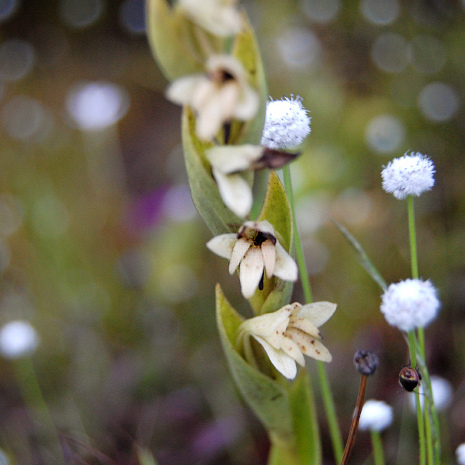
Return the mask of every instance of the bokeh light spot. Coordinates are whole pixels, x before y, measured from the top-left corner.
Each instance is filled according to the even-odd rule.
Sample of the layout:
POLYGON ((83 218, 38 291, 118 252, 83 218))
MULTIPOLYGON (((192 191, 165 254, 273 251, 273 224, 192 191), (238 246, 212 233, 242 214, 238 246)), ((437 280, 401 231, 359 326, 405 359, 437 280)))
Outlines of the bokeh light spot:
POLYGON ((166 193, 164 198, 162 207, 163 209, 164 215, 173 220, 178 221, 188 221, 193 219, 197 216, 197 212, 193 204, 190 192, 188 185, 178 185, 170 188, 166 193))
POLYGON ((23 209, 21 204, 18 199, 13 196, 9 194, 0 194, 0 235, 4 236, 8 236, 14 233, 19 229, 22 224, 23 220, 23 209))
POLYGON ((277 38, 277 48, 285 64, 292 68, 299 69, 307 69, 317 63, 321 53, 321 48, 319 40, 315 34, 306 29, 297 27, 285 29, 277 38))
POLYGON ((126 0, 120 5, 119 15, 120 23, 125 30, 130 33, 135 35, 144 34, 146 29, 145 12, 145 4, 144 0, 126 0))
POLYGON ((424 116, 429 120, 435 122, 444 122, 452 119, 457 113, 459 106, 459 96, 453 87, 447 84, 440 82, 434 82, 425 86, 421 91, 418 98, 418 104, 424 116))
POLYGON ((57 238, 65 232, 68 226, 69 220, 69 215, 66 208, 58 198, 52 195, 47 195, 36 199, 32 213, 32 220, 33 226, 36 232, 43 237, 50 238, 57 238))
POLYGON ((396 117, 389 115, 380 115, 370 121, 366 129, 366 140, 369 147, 376 152, 383 154, 395 152, 403 142, 405 138, 405 128, 402 122, 396 117))
POLYGON ((78 29, 89 27, 99 19, 104 10, 104 5, 103 0, 61 0, 59 9, 61 17, 64 23, 73 28, 78 29))
POLYGON ((397 73, 403 71, 406 67, 408 63, 408 43, 400 34, 392 33, 387 33, 379 36, 375 41, 372 47, 371 55, 372 59, 378 68, 384 71, 392 73, 397 73))
POLYGON ((15 97, 6 104, 1 111, 0 118, 3 129, 12 137, 19 140, 36 142, 44 140, 49 134, 53 123, 50 115, 45 109, 41 103, 34 99, 23 95, 20 95, 15 97))
POLYGON ((31 44, 27 41, 20 39, 7 39, 0 46, 0 80, 11 81, 17 81, 25 77, 33 68, 35 61, 35 53, 31 44))
POLYGON ((385 25, 392 24, 397 18, 400 12, 399 0, 362 0, 360 6, 361 12, 365 19, 371 23, 379 25, 385 25))
POLYGON ((441 70, 445 65, 447 57, 446 51, 441 41, 430 35, 418 35, 413 38, 410 44, 410 52, 412 64, 420 71, 426 74, 432 74, 441 70))
POLYGON ((11 253, 9 245, 4 241, 0 240, 0 274, 7 269, 10 263, 11 259, 11 253))
POLYGON ((70 92, 67 99, 67 109, 71 117, 77 126, 83 130, 98 131, 116 123, 125 115, 129 106, 129 97, 126 91, 120 87, 114 84, 106 82, 90 82, 76 85, 70 92))
POLYGON ((0 0, 0 23, 1 23, 7 20, 15 14, 20 4, 19 0, 0 0))
POLYGON ((301 7, 303 12, 313 21, 319 23, 328 23, 334 20, 337 16, 339 12, 341 5, 340 0, 303 0, 301 7))
POLYGON ((157 282, 157 287, 159 295, 166 301, 172 303, 182 302, 190 299, 195 294, 197 287, 197 278, 191 268, 182 264, 171 264, 164 269, 157 282))

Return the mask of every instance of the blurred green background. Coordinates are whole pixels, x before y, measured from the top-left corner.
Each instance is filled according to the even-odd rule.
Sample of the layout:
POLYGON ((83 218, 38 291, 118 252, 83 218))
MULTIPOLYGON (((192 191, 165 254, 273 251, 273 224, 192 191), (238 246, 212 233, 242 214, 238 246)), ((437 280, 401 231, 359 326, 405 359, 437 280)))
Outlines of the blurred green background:
MULTIPOLYGON (((226 262, 210 253, 204 246, 210 235, 190 202, 180 143, 180 109, 164 99, 165 84, 144 38, 144 1, 65 0, 45 1, 0 0, 0 325, 16 319, 30 320, 42 340, 32 360, 49 414, 58 429, 68 463, 137 464, 137 447, 149 450, 161 465, 266 463, 268 443, 260 424, 239 400, 227 373, 214 322, 214 284, 220 281, 229 299, 245 315, 251 315, 240 295, 237 276, 228 276, 226 262)), ((409 359, 401 333, 387 325, 379 311, 380 290, 358 263, 355 254, 330 220, 342 222, 360 241, 386 280, 393 283, 410 276, 406 205, 381 190, 380 171, 389 160, 411 150, 429 155, 436 165, 436 186, 416 201, 420 275, 437 285, 443 306, 439 318, 426 330, 430 373, 446 378, 453 386, 447 407, 441 413, 445 463, 454 463, 454 448, 465 439, 465 324, 464 197, 465 161, 465 1, 331 0, 250 0, 242 2, 256 29, 265 64, 271 97, 300 95, 312 118, 312 132, 305 144, 302 157, 292 166, 299 221, 316 300, 336 301, 339 310, 322 330, 334 361, 327 367, 343 432, 347 435, 359 381, 351 360, 356 349, 372 349, 379 355, 382 364, 368 386, 368 396, 389 402, 395 409, 395 424, 383 435, 388 463, 414 463, 417 446, 414 419, 408 397, 397 384, 398 371, 409 359)), ((0 447, 11 464, 52 464, 58 453, 39 398, 33 395, 20 363, 0 358, 0 447)), ((357 439, 351 463, 370 463, 369 434, 361 432, 357 439)), ((321 417, 325 463, 333 463, 325 419, 321 417)), ((312 374, 315 363, 309 359, 306 364, 312 374)), ((301 299, 300 287, 296 285, 295 300, 301 299)))

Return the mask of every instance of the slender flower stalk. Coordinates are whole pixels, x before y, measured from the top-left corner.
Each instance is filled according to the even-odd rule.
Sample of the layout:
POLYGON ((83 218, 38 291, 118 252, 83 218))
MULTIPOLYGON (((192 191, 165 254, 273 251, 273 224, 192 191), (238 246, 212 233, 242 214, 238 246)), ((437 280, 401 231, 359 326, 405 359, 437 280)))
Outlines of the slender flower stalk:
MULTIPOLYGON (((343 446, 342 435, 337 418, 336 410, 334 401, 328 377, 323 363, 317 361, 319 383, 329 427, 333 450, 334 455, 337 462, 341 461, 343 453, 343 446)), ((312 302, 312 293, 302 245, 298 230, 290 170, 290 166, 286 165, 283 170, 285 187, 290 204, 294 227, 294 240, 296 252, 296 259, 299 270, 300 278, 305 300, 308 303, 312 302)))

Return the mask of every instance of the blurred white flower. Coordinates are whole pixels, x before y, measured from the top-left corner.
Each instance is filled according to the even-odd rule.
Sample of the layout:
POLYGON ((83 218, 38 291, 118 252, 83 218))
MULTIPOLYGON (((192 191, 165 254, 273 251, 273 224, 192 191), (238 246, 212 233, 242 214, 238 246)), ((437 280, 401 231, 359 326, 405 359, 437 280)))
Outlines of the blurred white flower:
POLYGON ((382 401, 372 400, 368 400, 364 405, 360 416, 359 427, 361 430, 365 430, 381 432, 392 424, 393 418, 393 410, 391 406, 382 401))
POLYGON ((194 22, 212 34, 223 37, 230 36, 239 32, 242 26, 242 18, 237 4, 237 0, 179 0, 177 6, 194 22))
POLYGON ((389 324, 398 328, 403 331, 407 332, 416 328, 425 326, 431 322, 437 315, 440 307, 440 302, 437 296, 437 291, 430 281, 424 281, 417 279, 408 279, 397 283, 391 284, 382 296, 381 311, 389 324))
POLYGON ((298 96, 295 100, 292 96, 291 99, 287 98, 267 102, 265 123, 261 143, 263 146, 273 149, 282 149, 293 148, 299 145, 311 131, 310 125, 311 119, 308 115, 308 111, 302 106, 302 99, 298 96))
POLYGON ((229 273, 233 274, 238 267, 242 293, 245 298, 251 298, 261 283, 265 272, 268 278, 275 276, 286 281, 296 281, 298 274, 297 265, 276 238, 276 234, 272 225, 267 221, 253 222, 249 221, 244 223, 237 234, 232 233, 216 236, 207 243, 207 247, 213 252, 222 257, 230 260, 229 273))
POLYGON ((465 443, 463 443, 459 445, 456 450, 456 458, 459 465, 465 465, 465 443))
POLYGON ((39 337, 35 329, 28 321, 16 320, 5 324, 0 330, 0 353, 6 358, 15 359, 32 354, 36 349, 39 343, 39 337))
POLYGON ((240 146, 218 146, 208 150, 206 156, 212 167, 212 171, 218 186, 219 191, 225 205, 238 216, 245 217, 250 211, 253 200, 251 186, 239 173, 250 169, 254 163, 262 156, 264 148, 260 146, 250 145, 242 145, 240 146))
POLYGON ((92 82, 77 84, 71 91, 67 99, 67 109, 69 114, 78 127, 84 130, 93 131, 98 131, 115 124, 126 114, 129 106, 129 97, 126 91, 119 86, 108 82, 92 82))
MULTIPOLYGON (((453 393, 452 387, 449 381, 441 377, 432 375, 430 379, 431 383, 433 397, 436 408, 439 411, 447 409, 451 403, 452 399, 453 393)), ((416 409, 415 396, 410 396, 410 401, 412 409, 416 409)), ((425 392, 424 383, 422 383, 419 392, 422 394, 425 392)), ((424 395, 421 395, 420 396, 420 401, 422 408, 424 404, 424 395)))
POLYGON ((254 359, 252 348, 250 344, 250 335, 259 342, 266 352, 271 362, 279 372, 289 379, 295 378, 297 371, 296 362, 305 367, 304 355, 326 362, 330 362, 332 357, 327 348, 320 342, 321 336, 318 328, 330 318, 336 309, 336 304, 325 302, 318 302, 302 306, 296 302, 285 306, 276 312, 264 314, 244 321, 238 329, 238 344, 243 345, 246 358, 252 363, 254 359))
POLYGON ((419 196, 424 192, 430 190, 434 184, 434 178, 435 168, 433 162, 426 156, 419 153, 409 155, 407 152, 404 156, 393 160, 382 170, 382 186, 385 191, 392 194, 398 199, 405 199, 408 195, 419 196))
POLYGON ((246 73, 242 65, 236 58, 226 55, 214 55, 209 58, 206 64, 206 74, 198 74, 182 77, 171 83, 166 92, 167 98, 176 104, 188 105, 194 109, 197 115, 196 126, 196 132, 199 139, 210 140, 217 134, 223 124, 234 118, 241 120, 248 120, 254 117, 258 110, 259 104, 258 93, 248 84, 246 73))

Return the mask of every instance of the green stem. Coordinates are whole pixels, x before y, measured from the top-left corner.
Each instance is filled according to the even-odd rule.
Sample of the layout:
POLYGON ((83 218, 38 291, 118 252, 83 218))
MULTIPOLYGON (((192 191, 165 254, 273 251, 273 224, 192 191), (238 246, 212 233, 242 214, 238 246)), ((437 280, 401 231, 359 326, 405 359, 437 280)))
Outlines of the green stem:
MULTIPOLYGON (((324 405, 329 427, 334 456, 337 463, 340 463, 343 455, 343 444, 341 431, 338 423, 334 401, 329 382, 323 362, 317 361, 320 388, 323 399, 324 405)), ((289 165, 285 165, 283 169, 285 189, 290 203, 293 223, 293 235, 295 247, 297 264, 299 269, 299 274, 304 296, 306 303, 311 303, 313 300, 310 282, 306 266, 300 235, 298 231, 295 208, 290 169, 289 165)))
POLYGON ((384 455, 381 437, 380 433, 377 431, 371 431, 371 439, 373 452, 374 462, 375 465, 383 465, 385 464, 384 455))
POLYGON ((55 463, 64 465, 65 461, 62 452, 59 435, 44 398, 34 370, 33 362, 31 356, 18 359, 15 363, 16 373, 22 392, 24 400, 35 420, 37 427, 43 429, 44 437, 49 446, 53 449, 54 453, 55 463))
MULTIPOLYGON (((425 406, 423 415, 426 431, 426 436, 428 456, 429 463, 439 465, 440 461, 439 421, 434 401, 429 374, 426 362, 425 339, 424 330, 421 326, 417 331, 418 339, 418 344, 416 344, 416 337, 412 330, 413 336, 409 333, 409 343, 412 363, 415 368, 417 364, 416 357, 416 350, 419 350, 420 365, 424 382, 426 385, 425 406), (415 357, 411 356, 413 351, 415 357)), ((413 197, 409 195, 407 200, 408 206, 409 237, 410 243, 412 279, 419 279, 417 248, 414 205, 413 197)), ((417 407, 419 402, 417 397, 417 407)), ((418 415, 418 406, 417 408, 417 417, 418 415)))
MULTIPOLYGON (((414 390, 416 398, 416 410, 418 430, 419 439, 420 465, 426 465, 426 452, 425 429, 424 420, 421 406, 420 401, 420 396, 418 392, 414 390)), ((417 367, 416 344, 416 338, 414 330, 410 330, 408 334, 410 357, 411 363, 413 367, 417 367)))
POLYGON ((412 279, 418 279, 419 274, 418 271, 417 244, 416 240, 415 221, 414 206, 413 199, 412 195, 408 195, 408 215, 409 231, 410 243, 411 259, 412 279))
POLYGON ((291 209, 293 224, 293 235, 295 247, 297 264, 299 269, 299 273, 305 301, 310 304, 313 300, 311 287, 307 269, 301 241, 299 232, 298 231, 294 199, 291 179, 290 168, 289 164, 283 167, 285 189, 287 194, 291 209))

